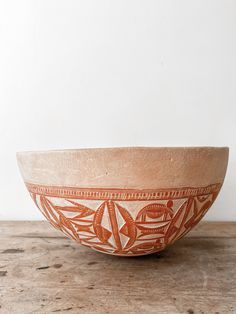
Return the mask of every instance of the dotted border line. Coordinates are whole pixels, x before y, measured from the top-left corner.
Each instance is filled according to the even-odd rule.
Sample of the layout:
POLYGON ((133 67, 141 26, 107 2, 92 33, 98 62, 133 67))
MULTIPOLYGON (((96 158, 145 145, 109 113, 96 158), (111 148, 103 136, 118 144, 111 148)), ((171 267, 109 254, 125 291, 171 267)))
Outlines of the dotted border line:
POLYGON ((174 188, 158 189, 145 189, 141 190, 137 189, 124 189, 102 188, 85 188, 69 187, 51 186, 47 186, 29 183, 25 182, 26 186, 30 193, 60 198, 70 198, 90 200, 106 200, 129 201, 154 200, 176 199, 188 197, 193 196, 199 196, 206 195, 212 193, 218 193, 221 187, 221 183, 214 184, 204 187, 193 188, 193 187, 174 188))

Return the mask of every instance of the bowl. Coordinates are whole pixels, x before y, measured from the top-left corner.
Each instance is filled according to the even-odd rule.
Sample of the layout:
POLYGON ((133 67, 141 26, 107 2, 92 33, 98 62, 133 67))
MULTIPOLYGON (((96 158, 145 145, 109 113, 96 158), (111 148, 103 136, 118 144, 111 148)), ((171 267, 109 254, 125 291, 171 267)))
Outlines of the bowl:
POLYGON ((125 148, 105 148, 25 152, 17 153, 18 164, 26 186, 34 202, 45 217, 55 228, 60 230, 66 235, 81 244, 103 253, 122 256, 133 256, 144 255, 161 251, 189 232, 202 218, 215 200, 222 186, 226 171, 228 160, 228 147, 220 147, 127 147, 125 148))

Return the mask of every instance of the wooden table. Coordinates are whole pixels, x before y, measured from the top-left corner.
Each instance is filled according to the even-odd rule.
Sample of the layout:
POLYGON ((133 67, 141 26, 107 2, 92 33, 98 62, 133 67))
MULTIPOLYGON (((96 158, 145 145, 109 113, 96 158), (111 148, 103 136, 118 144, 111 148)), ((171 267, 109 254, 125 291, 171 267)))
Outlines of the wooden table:
POLYGON ((142 257, 131 258, 117 257, 102 254, 85 247, 79 246, 63 236, 63 234, 55 230, 47 222, 0 222, 0 313, 6 314, 51 313, 112 313, 116 314, 125 313, 164 313, 173 314, 177 313, 198 314, 236 313, 236 223, 202 223, 187 236, 160 254, 155 254, 142 257))

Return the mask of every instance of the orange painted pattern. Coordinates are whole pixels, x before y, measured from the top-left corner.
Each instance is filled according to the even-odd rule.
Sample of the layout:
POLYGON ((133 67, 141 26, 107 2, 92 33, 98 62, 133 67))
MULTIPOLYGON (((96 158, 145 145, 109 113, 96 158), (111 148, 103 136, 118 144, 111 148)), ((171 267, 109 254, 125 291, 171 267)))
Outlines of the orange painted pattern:
POLYGON ((91 247, 96 250, 110 254, 127 256, 142 255, 160 251, 184 235, 194 227, 201 219, 214 201, 220 189, 221 184, 214 184, 206 187, 194 188, 163 189, 143 190, 121 189, 105 189, 45 186, 25 183, 34 201, 44 215, 55 228, 59 229, 67 235, 82 244, 91 247))

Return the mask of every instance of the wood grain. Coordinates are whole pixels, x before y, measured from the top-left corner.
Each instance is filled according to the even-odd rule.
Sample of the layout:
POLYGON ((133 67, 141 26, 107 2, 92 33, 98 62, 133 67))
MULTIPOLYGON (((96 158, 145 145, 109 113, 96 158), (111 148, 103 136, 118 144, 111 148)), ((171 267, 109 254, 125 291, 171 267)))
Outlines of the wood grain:
POLYGON ((53 313, 109 313, 113 314, 128 313, 209 314, 236 313, 236 223, 201 223, 189 235, 161 253, 141 257, 129 258, 109 256, 78 245, 65 237, 59 232, 55 230, 46 222, 0 222, 0 313, 6 314, 53 313))

